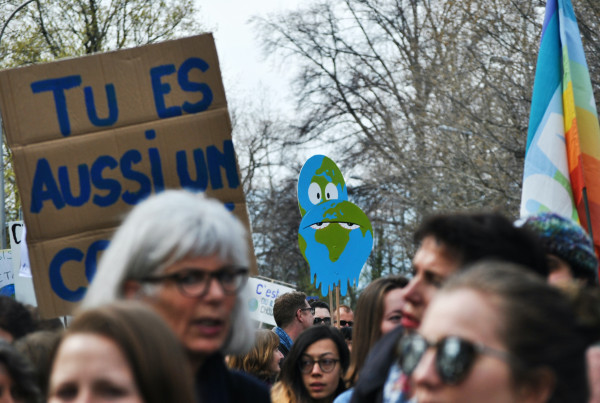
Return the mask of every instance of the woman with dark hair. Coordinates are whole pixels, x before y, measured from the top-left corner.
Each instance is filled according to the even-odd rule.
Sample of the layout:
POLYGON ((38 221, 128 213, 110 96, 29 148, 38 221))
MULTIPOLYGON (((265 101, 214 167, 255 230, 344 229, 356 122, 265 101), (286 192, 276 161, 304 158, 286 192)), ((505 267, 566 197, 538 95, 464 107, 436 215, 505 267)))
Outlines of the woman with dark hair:
POLYGON ((113 402, 134 403, 194 402, 194 393, 191 370, 180 343, 164 321, 144 304, 133 301, 110 304, 78 313, 64 334, 54 353, 49 385, 48 403, 70 402, 85 398, 95 401, 109 400, 113 402))
POLYGON ((269 385, 273 384, 280 372, 280 362, 283 358, 283 354, 278 350, 280 339, 273 331, 261 329, 256 332, 256 337, 255 344, 247 354, 230 356, 228 360, 228 366, 232 369, 242 371, 254 376, 269 385))
POLYGON ((302 332, 294 343, 283 364, 279 382, 274 385, 271 392, 271 398, 273 402, 292 403, 332 402, 336 396, 345 390, 343 378, 349 364, 349 352, 343 337, 338 329, 328 326, 314 326, 302 332))
POLYGON ((33 371, 26 359, 11 345, 7 341, 0 339, 0 402, 31 403, 36 403, 41 402, 39 390, 36 384, 33 371))
POLYGON ((521 267, 509 263, 479 262, 469 269, 450 278, 436 295, 426 312, 419 330, 402 338, 398 348, 404 374, 410 375, 415 387, 417 401, 504 402, 536 402, 586 403, 588 396, 585 359, 585 344, 577 329, 574 313, 565 296, 538 276, 521 267))

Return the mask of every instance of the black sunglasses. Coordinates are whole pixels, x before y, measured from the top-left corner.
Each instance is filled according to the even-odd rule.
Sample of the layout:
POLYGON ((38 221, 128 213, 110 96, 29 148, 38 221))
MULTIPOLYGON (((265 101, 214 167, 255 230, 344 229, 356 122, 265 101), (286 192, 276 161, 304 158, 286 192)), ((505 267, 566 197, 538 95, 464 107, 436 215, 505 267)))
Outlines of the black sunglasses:
POLYGON ((448 336, 436 342, 430 342, 418 333, 412 333, 403 337, 399 342, 397 346, 397 352, 400 357, 402 371, 407 375, 411 375, 418 365, 423 356, 428 349, 433 347, 436 351, 435 360, 436 369, 442 381, 447 384, 457 384, 466 378, 478 354, 485 354, 494 356, 503 360, 509 362, 510 358, 507 352, 500 351, 478 343, 474 343, 455 336, 448 336))
POLYGON ((235 294, 246 284, 248 277, 248 268, 239 266, 227 266, 213 272, 197 269, 186 269, 170 274, 158 276, 146 277, 139 280, 141 282, 153 283, 168 282, 173 282, 182 294, 189 297, 201 297, 207 294, 212 278, 215 278, 221 286, 225 294, 231 295, 235 294))
POLYGON ((347 327, 345 326, 352 327, 353 325, 353 321, 349 321, 341 320, 339 322, 341 327, 347 327))
POLYGON ((313 322, 314 325, 318 325, 322 323, 326 325, 331 325, 331 318, 329 317, 322 318, 316 317, 313 322))

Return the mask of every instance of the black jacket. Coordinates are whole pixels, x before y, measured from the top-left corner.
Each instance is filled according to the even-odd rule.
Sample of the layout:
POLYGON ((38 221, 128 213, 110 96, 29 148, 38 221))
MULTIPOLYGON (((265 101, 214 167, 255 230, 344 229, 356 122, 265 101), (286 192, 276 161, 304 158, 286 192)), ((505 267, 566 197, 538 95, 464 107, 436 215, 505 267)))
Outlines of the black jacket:
POLYGON ((368 355, 364 365, 359 374, 359 378, 354 388, 351 403, 374 403, 383 401, 383 389, 389 370, 397 356, 395 348, 398 341, 404 332, 404 328, 400 326, 381 338, 372 348, 368 355))
POLYGON ((226 367, 223 356, 219 353, 209 357, 200 369, 195 375, 196 397, 196 402, 207 403, 242 403, 246 402, 267 403, 271 402, 268 388, 264 383, 253 377, 245 373, 238 371, 231 371, 226 367))

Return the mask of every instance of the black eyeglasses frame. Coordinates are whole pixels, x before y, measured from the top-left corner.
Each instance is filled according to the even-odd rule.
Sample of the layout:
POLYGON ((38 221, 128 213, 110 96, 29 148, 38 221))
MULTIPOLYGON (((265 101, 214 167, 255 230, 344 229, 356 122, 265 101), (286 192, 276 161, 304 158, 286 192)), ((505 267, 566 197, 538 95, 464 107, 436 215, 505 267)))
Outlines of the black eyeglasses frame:
POLYGON ((215 271, 204 270, 196 268, 184 269, 173 273, 155 276, 149 276, 136 280, 140 282, 151 283, 173 282, 175 284, 182 295, 193 298, 199 298, 205 296, 208 292, 212 279, 216 279, 220 285, 224 293, 228 295, 233 295, 240 291, 247 282, 249 269, 247 267, 235 265, 229 265, 221 268, 215 271), (184 282, 184 277, 201 273, 203 277, 197 283, 204 283, 204 287, 201 287, 201 292, 190 292, 190 285, 184 282), (232 289, 224 280, 229 276, 233 276, 233 281, 236 283, 232 289))
POLYGON ((299 364, 300 372, 304 374, 308 374, 312 372, 315 363, 318 363, 320 370, 325 373, 329 373, 334 370, 336 365, 341 359, 330 358, 324 357, 326 358, 321 358, 317 360, 310 358, 303 357, 299 360, 299 364), (327 369, 323 367, 323 362, 330 361, 332 362, 331 368, 327 369), (307 362, 310 361, 310 365, 304 366, 304 362, 307 362))

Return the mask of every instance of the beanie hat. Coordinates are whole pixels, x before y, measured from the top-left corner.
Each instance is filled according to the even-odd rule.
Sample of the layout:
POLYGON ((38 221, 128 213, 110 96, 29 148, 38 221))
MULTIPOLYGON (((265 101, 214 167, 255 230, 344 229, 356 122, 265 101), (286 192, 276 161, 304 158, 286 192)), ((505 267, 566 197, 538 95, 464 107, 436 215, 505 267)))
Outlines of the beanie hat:
POLYGON ((587 233, 578 223, 554 213, 548 212, 543 212, 526 218, 523 227, 527 228, 537 234, 546 249, 547 253, 555 255, 569 263, 575 278, 582 278, 587 279, 593 284, 598 284, 597 280, 598 260, 595 254, 593 241, 587 233))

